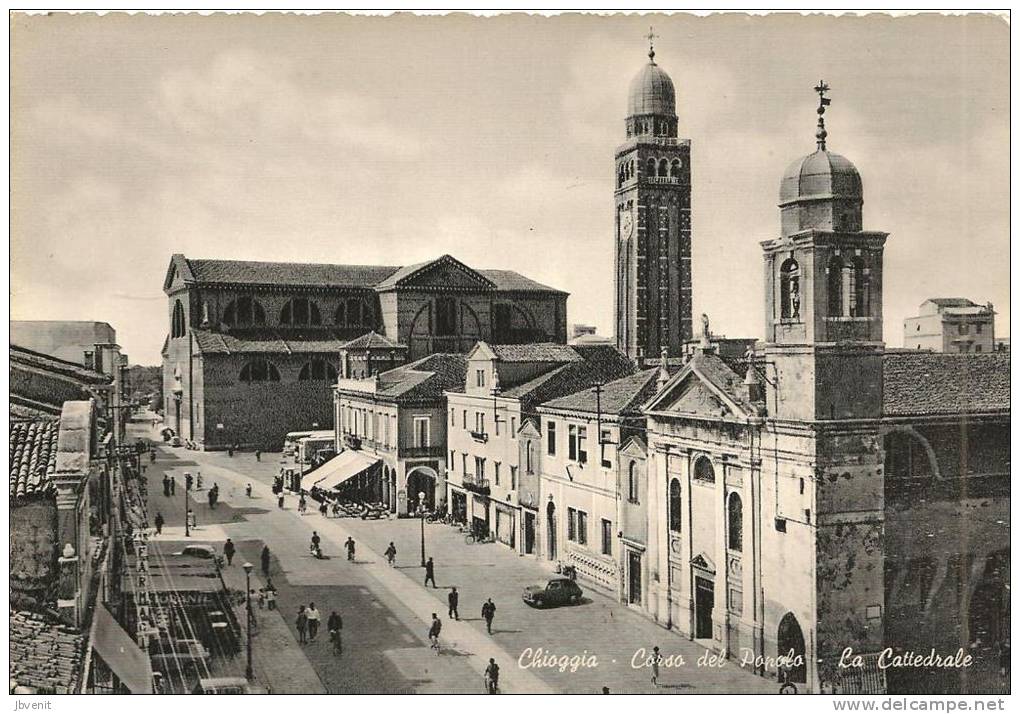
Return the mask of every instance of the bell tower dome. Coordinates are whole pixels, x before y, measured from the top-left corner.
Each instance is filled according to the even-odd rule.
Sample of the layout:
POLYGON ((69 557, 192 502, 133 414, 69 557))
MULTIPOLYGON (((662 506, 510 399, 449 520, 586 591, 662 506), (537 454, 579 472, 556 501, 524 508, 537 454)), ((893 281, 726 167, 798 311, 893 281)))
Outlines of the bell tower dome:
POLYGON ((862 230, 863 182, 853 162, 828 150, 824 114, 831 101, 826 95, 830 88, 822 81, 815 89, 819 96, 816 151, 789 164, 780 184, 780 237, 763 243, 765 266, 766 345, 777 353, 777 364, 785 362, 809 388, 796 395, 775 396, 786 403, 773 406, 795 418, 860 418, 878 415, 882 385, 876 384, 874 393, 841 380, 849 374, 847 364, 863 370, 868 361, 863 354, 880 354, 883 348, 882 301, 883 254, 887 233, 862 230))
POLYGON ((680 354, 682 342, 691 338, 691 201, 690 140, 678 138, 675 89, 672 79, 655 61, 654 34, 650 30, 648 62, 631 81, 627 98, 626 141, 616 151, 615 227, 616 261, 614 306, 616 345, 633 359, 660 355, 664 349, 674 356, 680 354))

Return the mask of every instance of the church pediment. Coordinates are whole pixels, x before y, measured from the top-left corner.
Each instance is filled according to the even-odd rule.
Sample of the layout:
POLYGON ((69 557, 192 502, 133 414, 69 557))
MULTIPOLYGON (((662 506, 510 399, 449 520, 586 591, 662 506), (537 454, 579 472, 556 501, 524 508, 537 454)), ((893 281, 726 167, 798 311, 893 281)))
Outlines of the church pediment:
POLYGON ((495 284, 476 271, 450 256, 443 257, 422 265, 397 280, 396 287, 430 289, 430 288, 470 290, 490 290, 495 288, 495 284))
POLYGON ((721 387, 713 383, 710 378, 699 370, 693 360, 671 379, 645 406, 646 411, 666 414, 689 415, 710 418, 742 418, 747 416, 745 409, 740 405, 721 387))
POLYGON ((620 448, 619 453, 622 456, 637 459, 644 459, 647 455, 647 447, 643 439, 637 436, 633 436, 627 440, 623 447, 620 448))
POLYGON ((688 380, 681 392, 665 407, 664 411, 686 414, 693 414, 716 417, 732 415, 732 411, 717 395, 715 391, 699 380, 693 378, 688 380))

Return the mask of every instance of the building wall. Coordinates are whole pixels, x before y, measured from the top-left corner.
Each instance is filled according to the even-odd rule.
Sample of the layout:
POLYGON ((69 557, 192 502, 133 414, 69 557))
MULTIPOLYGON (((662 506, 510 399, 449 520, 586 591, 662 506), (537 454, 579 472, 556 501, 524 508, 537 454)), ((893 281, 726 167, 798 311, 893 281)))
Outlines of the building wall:
POLYGON ((12 606, 28 608, 39 605, 46 601, 56 575, 56 560, 58 553, 57 510, 55 501, 51 498, 39 498, 16 504, 12 503, 10 508, 9 535, 10 543, 17 543, 19 547, 10 549, 10 593, 12 606))
POLYGON ((96 344, 105 344, 116 343, 116 331, 108 323, 87 321, 19 321, 13 320, 9 322, 10 330, 10 340, 12 344, 86 366, 84 360, 84 351, 94 352, 96 344))
MULTIPOLYGON (((618 593, 620 586, 620 545, 617 533, 621 530, 617 494, 618 464, 613 447, 607 446, 608 467, 603 466, 600 453, 597 422, 586 415, 554 413, 540 409, 543 439, 541 489, 544 498, 555 506, 558 517, 555 524, 558 549, 554 559, 576 567, 578 575, 603 588, 618 593), (570 459, 568 435, 570 426, 586 428, 586 463, 570 459), (587 539, 583 543, 577 536, 570 538, 568 533, 569 509, 584 513, 587 520, 587 539), (611 523, 610 553, 602 553, 602 520, 611 523), (548 427, 550 423, 555 424, 556 436, 555 453, 549 454, 548 427)), ((618 443, 620 430, 616 424, 605 423, 603 427, 610 442, 618 443)), ((543 519, 541 530, 542 542, 548 544, 548 519, 543 519)))
POLYGON ((198 378, 201 384, 202 410, 196 419, 201 426, 201 442, 205 449, 224 449, 235 442, 244 448, 274 451, 281 449, 287 432, 318 428, 327 430, 332 428, 333 409, 331 384, 323 380, 298 381, 298 376, 302 366, 314 356, 307 355, 266 355, 247 353, 231 355, 205 355, 200 362, 201 368, 198 378), (280 382, 239 382, 240 371, 249 360, 267 357, 280 373, 280 382), (222 422, 224 429, 215 428, 222 422))

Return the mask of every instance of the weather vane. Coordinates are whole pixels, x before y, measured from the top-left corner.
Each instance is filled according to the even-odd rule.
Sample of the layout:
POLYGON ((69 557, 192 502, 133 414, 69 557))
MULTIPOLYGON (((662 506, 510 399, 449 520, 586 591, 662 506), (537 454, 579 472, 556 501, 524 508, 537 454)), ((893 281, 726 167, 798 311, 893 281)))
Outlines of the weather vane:
POLYGON ((648 55, 650 60, 654 61, 655 52, 654 51, 654 40, 660 36, 656 35, 652 26, 650 25, 648 35, 644 35, 649 42, 649 51, 648 55))
POLYGON ((825 107, 831 105, 831 100, 824 95, 831 89, 824 80, 820 80, 818 84, 814 89, 819 95, 819 105, 817 112, 819 116, 816 134, 817 146, 818 150, 822 151, 826 150, 826 142, 827 132, 825 128, 824 119, 825 107))

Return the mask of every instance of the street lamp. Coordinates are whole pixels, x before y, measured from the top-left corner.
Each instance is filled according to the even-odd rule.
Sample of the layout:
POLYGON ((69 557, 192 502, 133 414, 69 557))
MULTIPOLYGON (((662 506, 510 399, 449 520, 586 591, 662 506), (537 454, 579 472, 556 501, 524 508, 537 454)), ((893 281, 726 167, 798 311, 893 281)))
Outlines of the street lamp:
POLYGON ((185 509, 185 537, 190 537, 189 510, 189 505, 188 494, 192 485, 192 477, 190 472, 185 472, 185 479, 184 503, 185 509))
POLYGON ((421 567, 426 567, 425 542, 425 510, 424 505, 425 494, 423 491, 418 493, 419 501, 419 509, 421 524, 421 567))
POLYGON ((243 567, 246 577, 246 588, 245 592, 246 598, 247 630, 247 663, 245 672, 245 676, 248 681, 254 680, 252 661, 252 625, 253 617, 251 601, 250 575, 254 566, 249 562, 244 562, 243 567))

